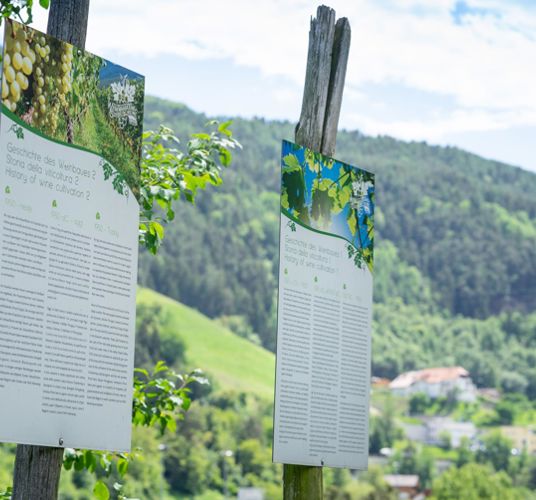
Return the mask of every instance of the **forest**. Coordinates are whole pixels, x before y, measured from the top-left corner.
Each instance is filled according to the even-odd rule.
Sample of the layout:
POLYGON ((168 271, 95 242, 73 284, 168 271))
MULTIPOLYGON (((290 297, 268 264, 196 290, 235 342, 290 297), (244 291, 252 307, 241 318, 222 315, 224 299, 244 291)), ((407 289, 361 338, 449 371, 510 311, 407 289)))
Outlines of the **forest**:
MULTIPOLYGON (((372 369, 375 376, 392 378, 404 370, 457 363, 467 368, 478 387, 499 388, 500 400, 463 404, 443 398, 434 402, 418 396, 408 399, 391 397, 388 391, 374 390, 371 397, 370 467, 367 473, 325 468, 324 476, 325 497, 330 500, 389 500, 397 497, 384 480, 385 473, 417 474, 423 488, 432 487, 435 499, 474 498, 529 499, 536 486, 536 459, 524 452, 512 455, 513 442, 498 433, 502 425, 534 425, 536 410, 536 314, 534 310, 536 227, 535 176, 516 168, 482 159, 457 149, 436 147, 341 131, 337 158, 376 173, 376 238, 374 262, 375 292, 372 369), (437 447, 406 440, 402 426, 433 415, 471 422, 478 428, 480 448, 465 443, 455 449, 447 438, 437 447), (379 466, 375 461, 384 447, 393 451, 379 466), (438 464, 447 461, 454 466, 442 474, 438 464)), ((234 151, 232 165, 219 173, 224 182, 197 195, 193 206, 186 198, 173 205, 176 220, 165 227, 165 238, 155 256, 143 249, 140 258, 138 297, 135 366, 149 372, 161 360, 180 372, 202 367, 210 383, 192 385, 191 405, 173 429, 162 434, 155 428, 134 427, 133 448, 125 478, 122 458, 113 467, 105 456, 88 468, 89 455, 67 452, 60 487, 62 499, 116 498, 179 498, 214 500, 237 494, 240 487, 261 487, 267 499, 281 499, 281 466, 271 463, 273 366, 275 342, 281 139, 292 139, 292 123, 236 119, 230 127, 244 149, 234 151), (107 484, 106 493, 96 496, 96 486, 107 484)), ((145 112, 145 129, 157 130, 160 122, 173 129, 183 141, 203 128, 208 118, 179 104, 148 97, 145 112)), ((15 446, 0 445, 0 492, 10 485, 15 446)))
MULTIPOLYGON (((394 378, 400 371, 437 365, 460 364, 468 369, 479 387, 497 387, 509 392, 521 392, 532 398, 536 393, 536 313, 536 220, 536 176, 521 169, 482 158, 455 148, 431 146, 421 142, 402 142, 389 137, 368 137, 356 131, 341 131, 338 137, 336 158, 375 172, 377 196, 375 262, 375 325, 373 337, 373 375, 394 378)), ((196 207, 182 202, 178 218, 189 223, 170 225, 161 251, 156 258, 140 255, 139 282, 217 319, 237 333, 274 351, 275 343, 277 258, 278 254, 281 139, 293 139, 293 123, 238 119, 232 125, 235 136, 244 147, 234 155, 232 168, 226 170, 217 194, 210 189, 196 200, 196 207)), ((208 119, 179 104, 148 97, 145 110, 146 128, 155 128, 160 122, 174 129, 180 138, 202 128, 208 119)))

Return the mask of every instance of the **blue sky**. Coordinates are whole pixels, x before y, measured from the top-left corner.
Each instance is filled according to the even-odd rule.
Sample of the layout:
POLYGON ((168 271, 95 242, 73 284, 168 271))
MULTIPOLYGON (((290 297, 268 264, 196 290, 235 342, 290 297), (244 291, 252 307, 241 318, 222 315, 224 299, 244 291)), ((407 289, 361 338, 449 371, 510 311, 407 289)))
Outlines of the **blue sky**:
MULTIPOLYGON (((348 17, 352 28, 352 44, 340 124, 342 128, 357 129, 370 135, 387 134, 401 139, 455 145, 482 155, 536 171, 536 2, 527 0, 331 0, 327 2, 339 15, 348 17)), ((153 0, 91 0, 87 45, 89 50, 145 75, 148 93, 182 102, 194 109, 212 115, 234 115, 297 120, 300 109, 307 51, 309 20, 319 3, 308 0, 153 0)), ((34 27, 45 29, 46 13, 38 7, 34 27)))

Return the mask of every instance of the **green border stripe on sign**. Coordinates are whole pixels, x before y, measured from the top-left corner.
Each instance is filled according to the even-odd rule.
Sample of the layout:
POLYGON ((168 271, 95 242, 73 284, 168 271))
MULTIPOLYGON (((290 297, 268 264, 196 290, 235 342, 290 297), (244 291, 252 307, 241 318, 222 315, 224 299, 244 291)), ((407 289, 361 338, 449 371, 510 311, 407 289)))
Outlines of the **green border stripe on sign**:
POLYGON ((96 155, 103 158, 101 153, 96 151, 91 150, 82 146, 62 141, 49 136, 44 133, 38 129, 34 128, 24 121, 18 116, 12 112, 2 103, 2 114, 3 114, 14 121, 27 130, 41 137, 50 141, 61 145, 79 150, 96 155))

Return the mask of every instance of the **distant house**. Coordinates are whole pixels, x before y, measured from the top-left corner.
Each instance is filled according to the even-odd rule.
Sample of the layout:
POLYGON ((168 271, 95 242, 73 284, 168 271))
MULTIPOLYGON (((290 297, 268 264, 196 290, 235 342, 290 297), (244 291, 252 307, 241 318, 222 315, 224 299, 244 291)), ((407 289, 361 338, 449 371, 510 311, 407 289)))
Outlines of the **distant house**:
POLYGON ((264 492, 262 489, 250 487, 243 487, 238 490, 237 500, 264 500, 265 496, 264 497, 264 492))
POLYGON ((476 388, 471 379, 468 371, 463 368, 459 367, 450 367, 430 368, 422 370, 406 372, 401 374, 392 381, 389 386, 393 393, 404 396, 409 396, 418 393, 423 393, 432 398, 445 397, 454 393, 458 401, 472 402, 476 400, 477 392, 476 388))
POLYGON ((419 492, 419 475, 400 475, 390 474, 384 476, 384 481, 393 489, 398 492, 399 498, 404 499, 414 499, 419 492))
POLYGON ((371 384, 373 389, 377 389, 388 388, 390 383, 390 380, 386 378, 377 377, 372 375, 371 380, 371 384))
POLYGON ((425 425, 426 425, 428 433, 428 444, 437 446, 443 444, 443 439, 446 434, 450 439, 450 445, 454 448, 458 448, 460 445, 463 438, 467 438, 471 442, 477 435, 477 427, 471 422, 459 422, 447 417, 436 417, 428 420, 425 425))
POLYGON ((477 395, 479 396, 486 401, 492 403, 496 403, 500 400, 501 396, 500 392, 495 388, 479 388, 481 389, 477 389, 477 395))
POLYGON ((475 425, 471 422, 459 422, 447 417, 430 417, 428 418, 423 418, 421 424, 410 424, 402 423, 402 427, 407 439, 435 446, 440 446, 444 444, 445 435, 449 437, 450 445, 454 448, 459 448, 463 437, 471 441, 475 439, 478 431, 475 425))
POLYGON ((517 426, 502 426, 500 429, 501 434, 511 440, 514 448, 520 452, 524 450, 530 454, 536 454, 536 430, 532 428, 517 426))

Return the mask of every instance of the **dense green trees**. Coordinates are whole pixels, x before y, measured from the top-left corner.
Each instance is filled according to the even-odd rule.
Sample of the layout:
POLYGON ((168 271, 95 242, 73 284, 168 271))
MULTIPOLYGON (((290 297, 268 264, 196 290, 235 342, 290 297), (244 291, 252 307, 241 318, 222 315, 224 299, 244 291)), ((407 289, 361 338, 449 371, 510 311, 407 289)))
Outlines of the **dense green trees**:
POLYGON ((450 469, 433 482, 433 500, 458 500, 463 498, 465 500, 526 500, 531 497, 526 495, 530 492, 512 488, 511 479, 503 472, 495 473, 488 467, 472 463, 464 466, 459 469, 454 468, 450 469))
POLYGON ((494 432, 485 437, 480 448, 476 454, 476 460, 481 463, 488 463, 492 465, 496 471, 506 471, 509 469, 511 458, 511 452, 513 445, 511 441, 503 436, 498 432, 494 432))
MULTIPOLYGON (((377 172, 378 208, 376 223, 379 233, 375 271, 375 332, 373 346, 373 374, 392 378, 403 370, 441 364, 460 364, 468 369, 479 386, 498 387, 506 391, 536 395, 536 314, 525 314, 536 306, 536 175, 451 148, 430 147, 424 143, 406 143, 386 137, 370 138, 355 132, 340 132, 337 157, 377 172)), ((275 349, 276 289, 279 220, 280 158, 281 139, 293 136, 291 123, 237 119, 232 130, 245 148, 235 155, 233 167, 225 172, 216 196, 209 190, 198 198, 195 208, 182 204, 177 210, 178 217, 189 222, 170 227, 166 244, 156 259, 140 256, 140 282, 213 316, 221 318, 244 335, 258 335, 264 347, 275 349)), ((145 116, 149 129, 162 122, 173 127, 181 136, 202 126, 206 118, 180 105, 148 98, 145 116)))
POLYGON ((430 366, 447 365, 462 365, 469 371, 474 381, 480 387, 498 387, 507 392, 524 392, 529 397, 533 386, 527 380, 532 380, 536 342, 536 330, 532 328, 536 314, 525 315, 517 314, 513 316, 505 313, 497 317, 491 317, 485 320, 457 317, 453 318, 443 314, 431 314, 416 306, 408 306, 399 301, 392 301, 385 304, 376 304, 375 313, 372 366, 374 375, 392 378, 402 371, 430 366), (527 332, 519 336, 512 335, 510 328, 527 332))

